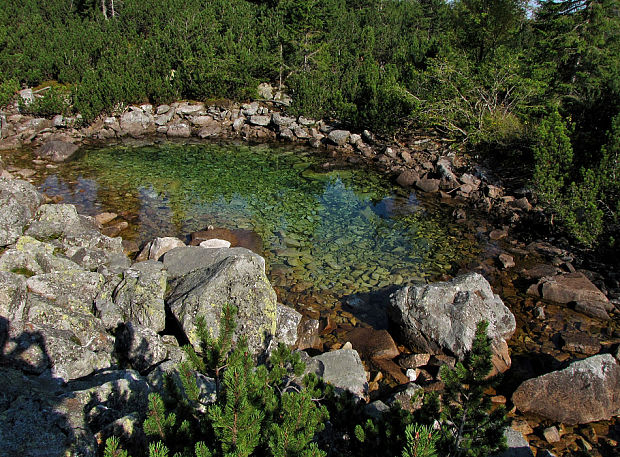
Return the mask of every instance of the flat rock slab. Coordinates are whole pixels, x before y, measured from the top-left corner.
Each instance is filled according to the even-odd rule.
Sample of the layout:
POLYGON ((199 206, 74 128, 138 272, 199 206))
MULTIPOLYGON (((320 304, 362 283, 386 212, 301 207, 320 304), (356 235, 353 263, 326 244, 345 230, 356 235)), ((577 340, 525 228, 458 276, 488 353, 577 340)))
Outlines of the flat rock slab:
POLYGON ((37 156, 43 158, 47 159, 53 162, 62 162, 67 160, 73 156, 77 152, 79 148, 77 145, 67 142, 55 140, 50 140, 43 144, 36 152, 37 156))
MULTIPOLYGON (((207 249, 197 246, 188 246, 175 248, 165 253, 163 257, 163 263, 168 272, 168 279, 174 279, 183 276, 197 269, 208 268, 225 258, 234 255, 253 254, 247 249, 243 248, 215 249, 207 249)), ((264 269, 264 258, 262 263, 264 269)))
POLYGON ((341 391, 346 390, 361 398, 365 398, 368 392, 368 387, 366 373, 361 360, 357 351, 349 349, 342 349, 334 351, 328 352, 323 354, 313 357, 307 367, 307 372, 314 372, 325 381, 333 385, 336 389, 341 391))
POLYGON ((356 328, 347 334, 346 338, 352 345, 352 347, 365 357, 380 359, 393 359, 399 355, 398 349, 391 335, 385 330, 377 330, 370 328, 356 328))
POLYGON ((603 303, 608 302, 607 297, 582 273, 576 272, 550 277, 545 277, 538 283, 537 288, 542 298, 551 301, 564 304, 572 302, 598 302, 603 303))
POLYGON ((534 413, 552 420, 570 425, 587 423, 602 420, 608 420, 612 417, 620 414, 620 366, 611 354, 602 354, 574 362, 565 369, 552 372, 536 378, 530 379, 522 383, 513 394, 512 401, 520 411, 534 413))

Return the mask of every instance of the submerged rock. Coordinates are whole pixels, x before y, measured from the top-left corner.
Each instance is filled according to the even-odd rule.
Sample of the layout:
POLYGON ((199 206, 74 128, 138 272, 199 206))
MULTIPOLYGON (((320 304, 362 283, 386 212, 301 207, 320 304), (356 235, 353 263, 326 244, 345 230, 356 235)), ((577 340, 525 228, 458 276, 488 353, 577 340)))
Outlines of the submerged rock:
POLYGON ((48 141, 39 148, 36 153, 38 157, 48 159, 53 162, 62 162, 67 160, 73 156, 77 152, 79 148, 77 145, 63 141, 51 140, 48 141))
POLYGON ((602 354, 574 362, 565 369, 549 373, 539 377, 527 380, 520 385, 513 395, 512 400, 519 411, 534 413, 558 422, 569 424, 580 424, 603 420, 608 420, 612 417, 620 414, 620 397, 619 393, 620 379, 620 366, 611 354, 602 354))
POLYGON ((437 353, 444 349, 462 359, 471 348, 478 321, 486 320, 489 324, 487 334, 492 339, 493 361, 494 368, 500 372, 506 371, 511 365, 506 340, 510 338, 516 329, 515 317, 503 303, 499 296, 494 294, 488 282, 480 274, 470 273, 458 277, 450 282, 407 286, 393 293, 388 311, 390 318, 406 342, 418 352, 437 353))

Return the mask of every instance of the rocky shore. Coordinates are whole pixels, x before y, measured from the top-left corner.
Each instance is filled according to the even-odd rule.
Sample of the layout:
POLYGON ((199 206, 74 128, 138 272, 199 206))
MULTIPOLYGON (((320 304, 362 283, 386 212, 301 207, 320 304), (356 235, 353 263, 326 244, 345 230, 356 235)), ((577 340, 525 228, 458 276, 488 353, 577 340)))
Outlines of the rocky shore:
MULTIPOLYGON (((467 220, 470 208, 488 215, 490 224, 480 229, 480 236, 503 247, 464 275, 435 284, 409 284, 396 290, 385 304, 393 330, 389 333, 361 327, 348 332, 346 346, 308 359, 308 366, 330 382, 367 400, 383 373, 403 385, 399 392, 369 404, 369 414, 417 389, 441 389, 437 367, 461 357, 470 346, 477 320, 489 320, 496 372, 508 372, 516 381, 505 380, 505 392, 495 392, 494 402, 513 405, 513 430, 508 431, 517 452, 530 452, 523 435, 537 448, 549 448, 571 436, 562 449, 612 448, 619 443, 611 436, 615 422, 602 428, 577 425, 612 420, 620 413, 620 366, 618 361, 620 285, 617 272, 598 273, 580 268, 570 251, 539 240, 527 243, 510 237, 517 223, 543 218, 542 210, 532 205, 525 190, 509 194, 487 169, 466 166, 442 138, 429 136, 403 144, 383 144, 371 132, 353 133, 321 121, 285 116, 281 103, 264 90, 265 100, 243 105, 215 106, 186 102, 158 106, 132 106, 117 115, 101 118, 88 127, 80 127, 77 118, 34 119, 11 111, 0 115, 0 149, 34 147, 42 161, 49 164, 69 159, 82 144, 128 138, 241 138, 248 141, 291 141, 328 149, 350 161, 372 161, 403 186, 436 195, 454 205, 454 218, 467 220), (524 362, 522 355, 544 355, 545 362, 524 362), (396 343, 405 343, 411 352, 402 355, 396 343), (531 341, 526 332, 540 334, 540 341, 531 341)), ((179 239, 155 238, 133 262, 122 242, 104 216, 93 218, 78 214, 73 205, 51 204, 27 181, 27 170, 5 170, 0 166, 0 340, 2 347, 0 371, 9 384, 0 403, 0 442, 7 443, 9 454, 28 455, 33 448, 47 447, 52 455, 95 455, 102 439, 112 433, 138 436, 148 393, 162 388, 163 373, 172 373, 184 356, 178 341, 195 343, 195 316, 202 315, 216 329, 222 304, 233 303, 240 309, 238 331, 248 337, 256 355, 267 351, 280 341, 300 349, 322 347, 317 341, 331 323, 307 318, 279 303, 266 275, 264 258, 245 248, 187 246, 179 239)), ((205 396, 213 395, 212 380, 202 379, 205 396)))

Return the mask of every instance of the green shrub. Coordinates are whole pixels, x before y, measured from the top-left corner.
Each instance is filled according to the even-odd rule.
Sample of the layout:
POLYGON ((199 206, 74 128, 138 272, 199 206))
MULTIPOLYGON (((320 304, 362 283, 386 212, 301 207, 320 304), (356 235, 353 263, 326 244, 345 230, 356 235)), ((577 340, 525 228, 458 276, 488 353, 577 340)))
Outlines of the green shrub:
POLYGON ((509 424, 504 406, 493 408, 489 396, 484 393, 487 388, 493 386, 495 381, 487 377, 492 369, 492 361, 491 341, 486 332, 488 326, 488 322, 479 322, 471 350, 462 362, 457 362, 453 370, 444 365, 440 371, 445 387, 442 397, 440 432, 438 447, 442 455, 476 457, 485 457, 503 451, 506 447, 506 440, 504 436, 504 430, 509 424))
MULTIPOLYGON (((202 318, 197 323, 201 349, 199 353, 190 346, 186 347, 189 361, 180 365, 180 371, 183 395, 177 387, 173 403, 167 406, 160 395, 155 393, 149 396, 149 413, 142 427, 150 440, 149 455, 165 455, 178 452, 183 455, 212 456, 240 456, 261 455, 278 457, 295 456, 317 457, 326 455, 313 442, 316 433, 322 429, 328 411, 315 400, 323 394, 318 389, 318 378, 312 374, 300 379, 304 369, 299 356, 281 344, 272 354, 267 363, 256 366, 244 340, 233 343, 236 309, 231 306, 224 306, 220 334, 217 339, 212 339, 202 318), (216 384, 216 401, 212 404, 202 404, 195 371, 214 377, 216 384)), ((107 445, 116 452, 113 442, 107 445)))
POLYGON ((4 107, 10 103, 14 98, 16 93, 19 89, 19 82, 15 79, 9 79, 0 83, 0 108, 4 107))
POLYGON ((70 90, 60 86, 51 86, 41 97, 37 97, 29 104, 25 104, 20 99, 19 108, 22 113, 36 116, 47 117, 53 116, 59 114, 67 114, 70 112, 72 104, 70 90))

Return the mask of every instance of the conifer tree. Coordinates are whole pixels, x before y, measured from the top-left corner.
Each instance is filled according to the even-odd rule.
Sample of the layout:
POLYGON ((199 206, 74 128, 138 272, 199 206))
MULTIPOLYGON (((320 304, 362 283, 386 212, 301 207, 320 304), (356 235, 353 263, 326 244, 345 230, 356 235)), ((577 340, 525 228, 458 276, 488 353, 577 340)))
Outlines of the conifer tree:
POLYGON ((492 368, 491 340, 486 333, 488 322, 480 322, 477 326, 475 337, 470 351, 463 362, 458 362, 452 370, 445 366, 439 371, 446 387, 442 397, 441 426, 441 434, 438 444, 439 451, 453 457, 461 456, 474 457, 488 456, 506 448, 504 430, 508 423, 503 405, 493 410, 489 396, 485 395, 484 391, 495 383, 488 376, 492 368))

